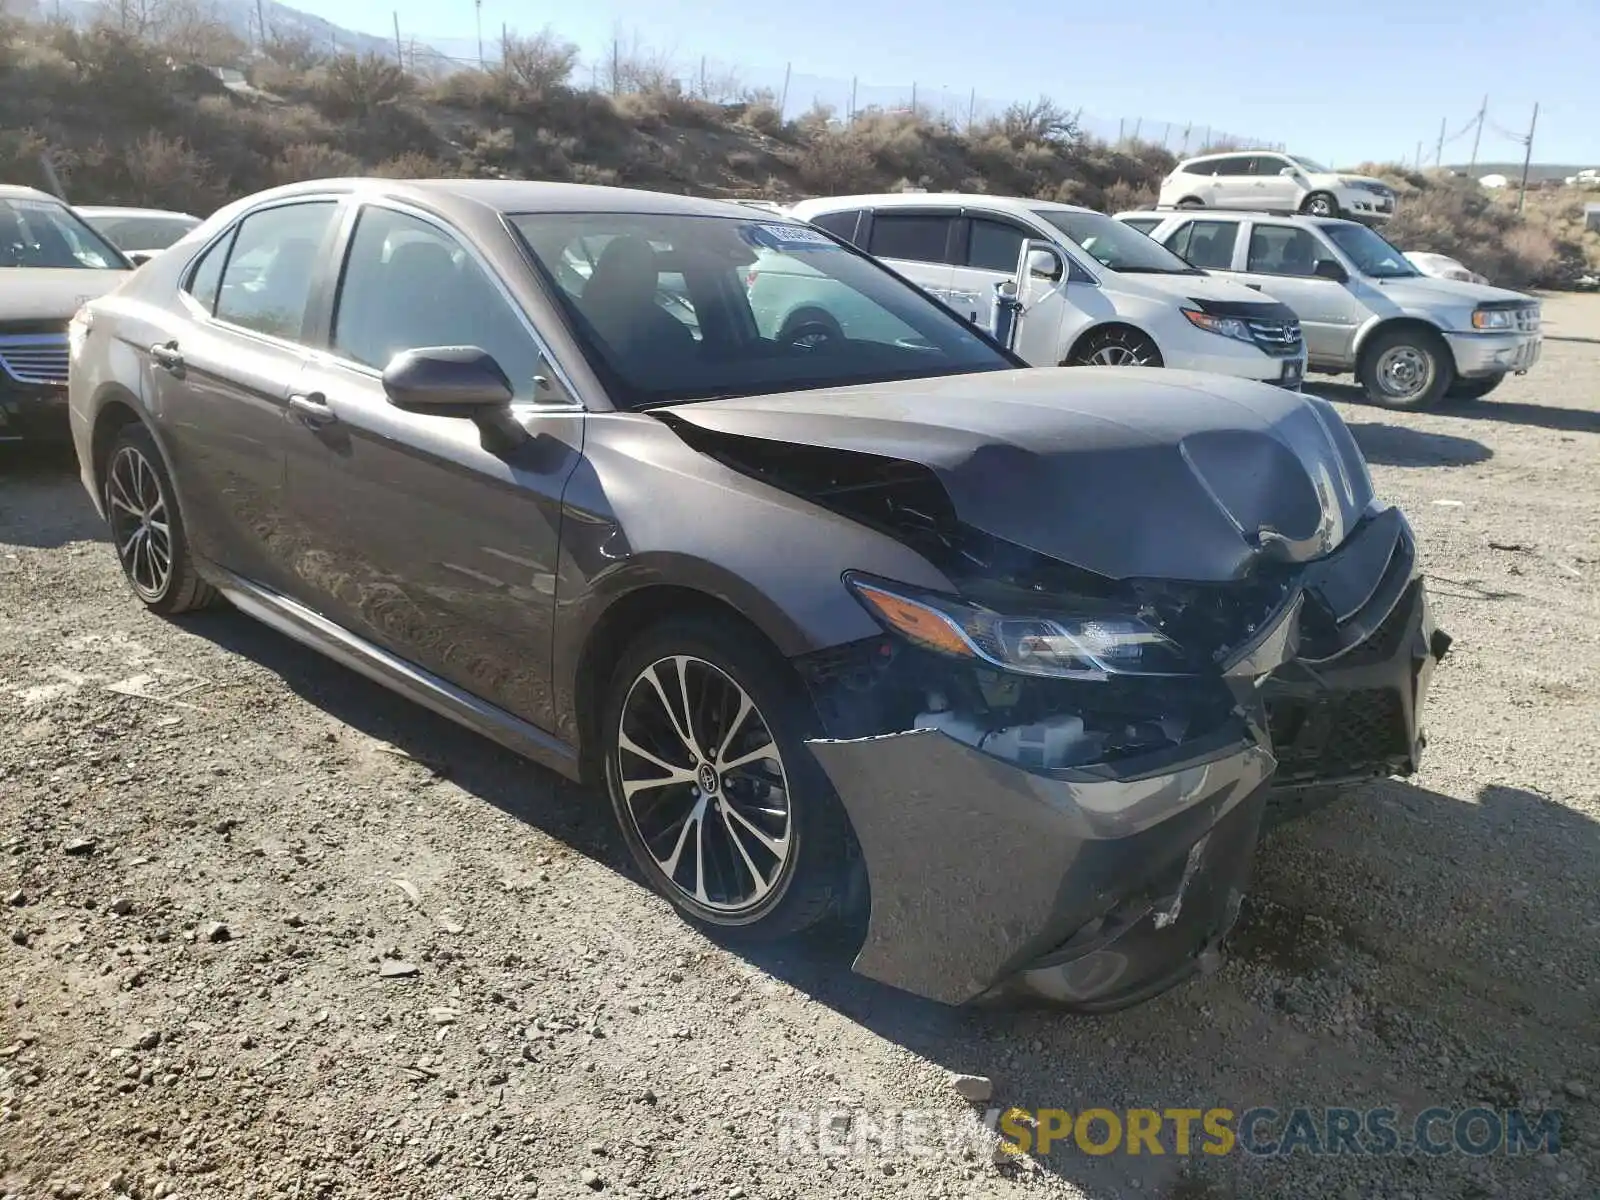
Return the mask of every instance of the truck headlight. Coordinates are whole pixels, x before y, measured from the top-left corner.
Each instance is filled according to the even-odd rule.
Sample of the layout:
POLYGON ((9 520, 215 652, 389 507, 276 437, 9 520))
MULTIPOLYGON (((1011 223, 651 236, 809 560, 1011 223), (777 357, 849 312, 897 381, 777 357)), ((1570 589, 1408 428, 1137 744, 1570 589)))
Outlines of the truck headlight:
POLYGON ((1241 319, 1236 317, 1217 316, 1185 307, 1181 311, 1194 326, 1208 332, 1253 344, 1254 339, 1247 324, 1241 319))
POLYGON ((1017 616, 1005 615, 956 597, 930 593, 852 574, 844 579, 854 595, 887 630, 922 648, 952 657, 970 659, 1017 674, 1079 680, 1103 680, 1116 675, 1174 675, 1191 673, 1179 646, 1138 616, 1113 612, 1017 616))
POLYGON ((1480 330, 1499 330, 1515 328, 1515 315, 1510 309, 1480 309, 1473 311, 1471 320, 1474 328, 1480 330))

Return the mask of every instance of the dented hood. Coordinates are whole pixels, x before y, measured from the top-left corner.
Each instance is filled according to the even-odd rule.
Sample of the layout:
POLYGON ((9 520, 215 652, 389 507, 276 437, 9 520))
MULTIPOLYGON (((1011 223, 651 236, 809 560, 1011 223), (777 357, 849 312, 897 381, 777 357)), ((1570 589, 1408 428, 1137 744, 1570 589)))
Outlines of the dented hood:
MULTIPOLYGON (((982 373, 689 404, 666 410, 664 416, 722 436, 845 450, 920 464, 936 474, 962 523, 1110 578, 1153 577, 1202 582, 1241 578, 1261 557, 1303 562, 1336 548, 1372 500, 1366 467, 1346 427, 1327 402, 1261 384, 1190 372, 1123 368, 1072 368, 982 373)), ((726 455, 737 463, 736 440, 726 455)))

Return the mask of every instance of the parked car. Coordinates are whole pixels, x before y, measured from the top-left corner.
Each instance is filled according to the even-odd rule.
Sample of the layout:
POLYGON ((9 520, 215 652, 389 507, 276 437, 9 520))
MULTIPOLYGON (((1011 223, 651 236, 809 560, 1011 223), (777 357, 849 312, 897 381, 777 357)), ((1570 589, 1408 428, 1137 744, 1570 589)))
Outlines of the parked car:
POLYGON ((1380 179, 1332 170, 1306 157, 1266 151, 1253 151, 1206 155, 1182 161, 1161 183, 1158 202, 1163 206, 1305 213, 1321 217, 1351 217, 1367 222, 1385 222, 1394 215, 1396 192, 1380 179))
POLYGON ((30 188, 0 185, 0 442, 67 440, 67 321, 81 305, 119 284, 131 270, 127 259, 55 197, 30 188))
POLYGON ((1422 274, 1432 278, 1449 279, 1480 284, 1485 284, 1489 282, 1485 276, 1472 271, 1458 260, 1442 254, 1427 252, 1407 251, 1404 258, 1422 274))
MULTIPOLYGON (((1014 338, 1015 352, 1032 365, 1160 366, 1209 372, 1299 388, 1306 356, 1298 322, 1288 308, 1227 280, 1214 279, 1092 209, 1040 201, 962 194, 896 194, 806 200, 792 207, 790 213, 866 250, 976 324, 994 328, 996 284, 1015 281, 1023 307, 1014 338)), ((763 265, 751 290, 759 312, 773 313, 774 328, 849 333, 847 315, 818 290, 814 279, 779 278, 763 265)))
MULTIPOLYGON (((1509 290, 1459 280, 1427 277, 1408 261, 1407 256, 1366 225, 1343 220, 1241 213, 1171 213, 1149 235, 1197 266, 1229 275, 1288 304, 1300 316, 1312 371, 1356 374, 1371 401, 1395 409, 1426 409, 1446 399, 1466 400, 1485 396, 1511 374, 1526 374, 1542 354, 1541 311, 1538 300, 1509 290)), ((1149 213, 1120 214, 1144 220, 1149 213)))
POLYGON ((509 181, 343 181, 297 183, 231 204, 73 321, 71 415, 82 475, 137 598, 169 616, 227 597, 238 609, 552 769, 602 786, 640 872, 690 920, 732 936, 780 936, 870 901, 857 971, 946 1003, 1020 990, 1089 1009, 1136 1002, 1210 962, 1237 912, 1269 787, 1412 770, 1420 748, 1418 714, 1446 637, 1433 626, 1405 517, 1378 502, 1353 437, 1327 402, 1239 380, 1183 372, 1035 370, 870 258, 807 225, 730 204, 643 192, 509 181), (915 347, 865 336, 794 345, 759 332, 742 276, 765 253, 799 259, 921 339, 915 347), (665 276, 680 277, 694 327, 660 304, 665 276), (586 278, 562 270, 577 248, 599 252, 586 278))
POLYGON ((200 223, 200 218, 189 214, 165 210, 108 206, 77 206, 75 211, 137 264, 146 261, 156 253, 167 248, 200 223))

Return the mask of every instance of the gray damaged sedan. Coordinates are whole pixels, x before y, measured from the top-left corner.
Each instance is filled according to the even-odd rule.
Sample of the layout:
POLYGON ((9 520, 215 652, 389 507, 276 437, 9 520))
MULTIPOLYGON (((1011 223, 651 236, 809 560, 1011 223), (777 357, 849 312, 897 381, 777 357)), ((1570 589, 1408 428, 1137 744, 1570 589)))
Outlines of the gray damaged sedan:
POLYGON ((155 612, 174 615, 224 597, 240 610, 552 769, 601 784, 640 871, 689 920, 724 934, 779 937, 858 904, 869 912, 857 972, 945 1003, 1029 994, 1091 1011, 1137 1002, 1211 963, 1237 914, 1269 793, 1414 770, 1428 678, 1449 640, 1432 624, 1406 519, 1375 500, 1361 453, 1326 403, 1260 384, 1169 371, 1032 370, 903 279, 822 231, 745 207, 636 192, 514 182, 353 181, 300 184, 232 204, 72 321, 70 413, 84 483, 104 515, 132 591, 155 612), (804 281, 811 304, 831 304, 839 333, 823 338, 777 325, 783 297, 756 295, 757 259, 804 281))

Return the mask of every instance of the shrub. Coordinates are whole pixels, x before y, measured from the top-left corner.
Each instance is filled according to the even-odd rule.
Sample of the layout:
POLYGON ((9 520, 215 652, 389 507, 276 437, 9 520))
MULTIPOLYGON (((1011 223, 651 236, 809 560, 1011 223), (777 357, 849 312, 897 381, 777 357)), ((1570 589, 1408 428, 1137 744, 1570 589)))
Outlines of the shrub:
POLYGON ((449 176, 454 174, 437 160, 426 154, 412 151, 401 154, 380 163, 372 169, 371 174, 376 176, 397 179, 431 179, 449 176))
POLYGON ((413 79, 399 66, 373 53, 363 56, 341 55, 332 59, 322 68, 312 90, 320 109, 331 117, 366 116, 409 95, 413 89, 413 79))
POLYGON ((508 89, 525 97, 539 97, 555 89, 566 87, 578 62, 579 51, 577 46, 560 38, 548 28, 531 37, 509 37, 503 42, 501 64, 498 71, 508 89))
POLYGON ((284 184, 326 178, 338 178, 362 174, 362 164, 355 156, 323 144, 303 143, 287 147, 272 165, 273 183, 284 184))

